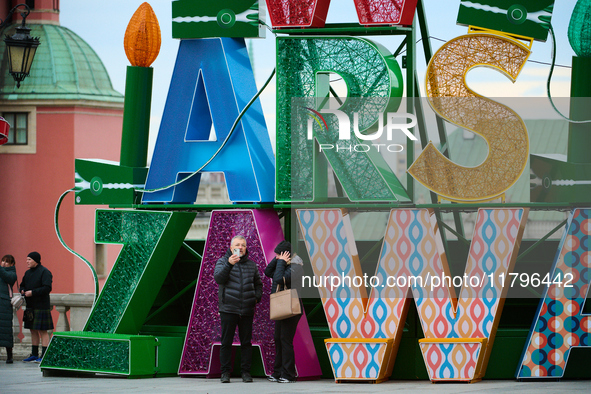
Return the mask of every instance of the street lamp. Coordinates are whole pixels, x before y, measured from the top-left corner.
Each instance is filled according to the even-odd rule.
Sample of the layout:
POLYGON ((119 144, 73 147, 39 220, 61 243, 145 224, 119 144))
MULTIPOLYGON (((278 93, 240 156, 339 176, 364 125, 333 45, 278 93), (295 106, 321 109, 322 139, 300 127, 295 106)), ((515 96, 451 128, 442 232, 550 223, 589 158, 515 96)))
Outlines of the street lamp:
POLYGON ((31 37, 30 34, 31 29, 25 26, 25 21, 30 12, 30 8, 22 2, 11 9, 4 21, 0 22, 0 29, 4 28, 7 20, 11 17, 18 7, 23 6, 27 9, 21 12, 22 24, 16 27, 16 31, 14 35, 10 36, 6 35, 4 39, 7 48, 9 63, 9 72, 15 80, 19 89, 21 83, 29 73, 37 48, 40 43, 38 37, 31 37))

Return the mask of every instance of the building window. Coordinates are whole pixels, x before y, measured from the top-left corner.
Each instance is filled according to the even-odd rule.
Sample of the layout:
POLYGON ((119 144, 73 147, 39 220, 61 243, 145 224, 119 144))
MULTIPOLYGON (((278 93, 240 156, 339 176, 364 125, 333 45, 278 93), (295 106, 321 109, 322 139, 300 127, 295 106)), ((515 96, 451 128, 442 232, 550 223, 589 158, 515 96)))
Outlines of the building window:
POLYGON ((10 125, 10 129, 6 145, 28 145, 28 113, 3 112, 2 116, 10 125))
POLYGON ((0 106, 0 114, 11 125, 8 138, 8 142, 0 147, 0 154, 33 154, 37 153, 36 148, 36 127, 37 111, 36 107, 23 105, 16 106, 6 105, 0 106))

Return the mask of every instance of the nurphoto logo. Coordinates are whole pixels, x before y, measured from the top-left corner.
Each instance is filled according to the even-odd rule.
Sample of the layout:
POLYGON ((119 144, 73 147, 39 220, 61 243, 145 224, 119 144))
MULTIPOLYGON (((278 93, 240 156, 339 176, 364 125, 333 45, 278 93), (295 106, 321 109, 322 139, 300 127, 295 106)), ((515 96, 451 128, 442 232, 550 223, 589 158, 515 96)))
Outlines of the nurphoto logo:
MULTIPOLYGON (((307 121, 307 139, 311 141, 314 137, 314 123, 318 124, 321 130, 329 130, 327 122, 323 115, 331 115, 336 117, 338 124, 338 140, 351 140, 351 130, 358 141, 378 141, 382 135, 386 136, 387 141, 392 141, 396 133, 401 132, 408 138, 414 141, 418 140, 410 130, 417 125, 417 119, 415 115, 410 113, 386 112, 388 113, 378 113, 376 117, 377 121, 377 130, 372 133, 365 134, 360 131, 359 112, 352 112, 352 121, 350 115, 343 111, 335 109, 322 109, 318 111, 308 107, 304 107, 308 110, 309 117, 307 121), (384 119, 386 123, 384 127, 384 119)), ((375 148, 378 152, 385 151, 396 153, 404 150, 403 145, 394 143, 387 144, 383 143, 365 143, 361 143, 344 146, 338 144, 320 143, 320 151, 334 150, 336 152, 346 151, 351 152, 367 152, 375 148)))

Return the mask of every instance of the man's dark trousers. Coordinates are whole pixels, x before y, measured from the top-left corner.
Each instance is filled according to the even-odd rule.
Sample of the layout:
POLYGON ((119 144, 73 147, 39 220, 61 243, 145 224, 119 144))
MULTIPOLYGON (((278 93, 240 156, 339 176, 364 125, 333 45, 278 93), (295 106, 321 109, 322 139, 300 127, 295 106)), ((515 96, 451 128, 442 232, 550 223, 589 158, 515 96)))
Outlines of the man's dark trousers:
POLYGON ((220 352, 221 372, 232 372, 232 366, 231 358, 232 350, 232 345, 235 332, 237 325, 239 332, 239 337, 241 345, 241 372, 250 372, 252 356, 252 343, 251 345, 252 334, 253 316, 242 316, 237 314, 231 313, 220 312, 221 322, 221 347, 220 352))

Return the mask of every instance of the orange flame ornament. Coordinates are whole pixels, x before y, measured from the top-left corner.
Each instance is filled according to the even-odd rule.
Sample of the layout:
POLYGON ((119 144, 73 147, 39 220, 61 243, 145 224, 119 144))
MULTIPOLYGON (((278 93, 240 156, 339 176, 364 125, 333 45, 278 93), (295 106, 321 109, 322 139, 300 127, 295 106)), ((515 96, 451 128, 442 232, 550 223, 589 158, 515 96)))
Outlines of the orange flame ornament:
POLYGON ((159 54, 161 43, 161 33, 159 23, 155 14, 151 6, 146 2, 141 4, 133 15, 126 29, 124 40, 124 47, 126 55, 132 66, 144 67, 148 67, 152 64, 159 54))

